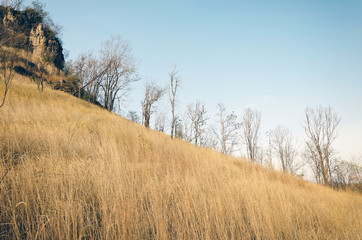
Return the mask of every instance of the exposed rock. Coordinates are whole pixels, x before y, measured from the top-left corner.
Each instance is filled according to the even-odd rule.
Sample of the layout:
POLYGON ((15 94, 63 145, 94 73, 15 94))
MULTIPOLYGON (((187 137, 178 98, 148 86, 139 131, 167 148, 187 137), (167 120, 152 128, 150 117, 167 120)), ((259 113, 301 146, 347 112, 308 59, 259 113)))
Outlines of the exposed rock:
POLYGON ((44 35, 43 27, 41 22, 35 30, 32 28, 30 33, 29 40, 33 47, 33 54, 34 58, 41 58, 44 53, 45 55, 46 49, 46 42, 47 40, 45 36, 44 35))
POLYGON ((12 10, 9 6, 7 9, 7 14, 4 16, 3 21, 4 26, 6 26, 9 22, 13 23, 15 20, 17 18, 13 15, 12 10))
POLYGON ((56 33, 48 26, 44 26, 39 17, 33 9, 27 9, 24 11, 17 11, 10 7, 6 7, 0 6, 0 19, 4 20, 0 23, 0 28, 6 28, 11 31, 23 34, 25 35, 27 44, 20 48, 29 54, 24 54, 23 59, 26 55, 26 60, 32 62, 36 65, 46 57, 50 58, 52 62, 48 66, 46 71, 50 74, 61 74, 64 66, 64 58, 62 45, 60 41, 56 36, 56 33))

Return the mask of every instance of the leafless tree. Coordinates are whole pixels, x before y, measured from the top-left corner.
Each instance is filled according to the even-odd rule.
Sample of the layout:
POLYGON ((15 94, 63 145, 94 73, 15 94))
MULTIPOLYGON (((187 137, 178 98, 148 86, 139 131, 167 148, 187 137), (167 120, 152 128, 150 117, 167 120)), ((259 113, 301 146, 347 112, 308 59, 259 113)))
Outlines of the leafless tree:
POLYGON ((334 157, 334 153, 332 145, 337 136, 337 128, 340 122, 340 119, 336 113, 332 112, 331 106, 324 108, 320 106, 315 109, 307 108, 305 112, 304 130, 307 137, 306 144, 305 157, 308 161, 311 166, 316 178, 317 182, 320 182, 326 185, 330 185, 331 179, 331 166, 333 165, 334 157))
POLYGON ((260 156, 259 138, 259 134, 260 124, 261 114, 258 112, 247 107, 244 111, 243 119, 241 127, 242 133, 242 141, 246 148, 247 156, 250 160, 257 163, 262 164, 260 156))
POLYGON ((6 97, 10 88, 13 79, 15 74, 14 68, 18 60, 18 53, 19 49, 15 46, 22 46, 25 42, 25 38, 23 34, 18 34, 8 29, 5 26, 0 29, 0 108, 5 104, 6 97))
POLYGON ((132 121, 136 123, 139 123, 140 121, 140 117, 138 115, 136 111, 129 111, 127 117, 130 121, 132 121))
POLYGON ((175 136, 180 139, 182 139, 188 142, 192 142, 193 136, 193 132, 192 123, 188 113, 188 110, 186 110, 184 114, 180 116, 177 116, 175 126, 175 136))
POLYGON ((194 104, 192 104, 188 105, 187 115, 189 119, 191 122, 190 131, 191 139, 195 144, 196 145, 203 146, 204 142, 204 137, 206 125, 208 118, 206 115, 207 111, 206 110, 205 104, 203 104, 199 101, 198 101, 194 104))
POLYGON ((44 51, 41 55, 41 58, 38 60, 37 65, 39 73, 39 76, 37 80, 37 84, 38 90, 44 91, 44 83, 46 80, 46 76, 48 73, 48 66, 53 63, 55 55, 55 53, 53 52, 44 51), (40 88, 41 85, 41 90, 40 88))
POLYGON ((240 126, 240 123, 237 123, 237 117, 233 112, 229 114, 226 113, 226 110, 224 105, 220 103, 217 106, 217 107, 219 111, 217 115, 218 119, 217 120, 218 128, 214 128, 213 131, 216 138, 217 144, 219 146, 219 150, 224 154, 228 155, 232 155, 233 154, 238 143, 238 138, 240 126))
POLYGON ((175 110, 176 94, 179 87, 181 83, 181 81, 178 75, 178 72, 177 67, 175 64, 169 72, 170 85, 169 86, 169 98, 171 106, 171 112, 172 116, 171 121, 171 138, 175 137, 174 136, 175 130, 176 117, 175 116, 175 110))
POLYGON ((8 50, 3 46, 0 46, 0 62, 1 60, 0 71, 1 75, 0 76, 0 92, 1 90, 0 97, 0 107, 2 107, 5 103, 6 97, 15 74, 14 67, 17 60, 17 55, 8 50))
POLYGON ((205 130, 202 133, 200 143, 199 145, 202 147, 209 148, 213 149, 218 150, 218 143, 216 139, 215 140, 215 135, 213 126, 205 126, 205 130))
POLYGON ((314 146, 306 144, 302 157, 303 157, 305 163, 309 165, 312 171, 316 182, 319 183, 323 183, 323 181, 321 171, 320 163, 318 159, 318 155, 316 155, 316 153, 313 148, 309 148, 314 146))
POLYGON ((12 5, 15 10, 21 10, 23 5, 24 0, 13 0, 13 4, 12 5))
POLYGON ((142 106, 142 123, 145 127, 149 128, 151 115, 153 112, 153 104, 159 100, 163 95, 165 91, 166 90, 158 86, 153 83, 148 83, 150 84, 146 84, 144 100, 141 102, 142 106))
POLYGON ((155 121, 155 130, 159 131, 160 132, 165 132, 166 126, 166 116, 165 114, 161 112, 157 112, 156 114, 155 121))
POLYGON ((105 71, 101 78, 101 87, 103 94, 103 105, 107 110, 112 111, 114 107, 116 101, 123 101, 124 99, 129 93, 131 89, 130 86, 131 83, 139 80, 136 73, 136 64, 135 60, 131 55, 131 50, 128 42, 122 41, 120 37, 112 37, 111 40, 105 42, 103 47, 101 51, 101 62, 102 66, 105 71))
POLYGON ((79 78, 79 85, 77 90, 73 94, 79 97, 83 95, 88 100, 93 103, 99 104, 101 100, 103 104, 103 107, 112 112, 117 101, 122 102, 128 95, 131 89, 131 83, 139 80, 136 70, 136 61, 131 55, 131 50, 129 44, 118 37, 112 37, 111 40, 105 42, 97 57, 91 52, 79 55, 78 59, 74 63, 72 67, 74 74, 79 78))
POLYGON ((9 6, 9 0, 1 0, 1 5, 5 7, 8 6, 9 6))
POLYGON ((67 74, 69 75, 73 75, 77 77, 79 81, 77 87, 79 88, 72 94, 80 98, 82 97, 92 103, 96 103, 100 97, 100 88, 102 76, 105 74, 107 66, 102 65, 98 59, 94 56, 92 52, 83 53, 78 56, 77 60, 73 63, 69 63, 70 67, 70 72, 68 69, 67 74))
POLYGON ((362 168, 358 163, 358 161, 354 161, 352 158, 352 161, 349 161, 339 160, 335 162, 332 172, 332 185, 333 187, 337 187, 344 188, 348 186, 353 188, 356 187, 361 191, 362 189, 362 168))
POLYGON ((82 93, 81 89, 83 88, 84 84, 89 78, 89 61, 91 60, 92 54, 90 53, 86 53, 88 54, 80 54, 75 62, 74 61, 73 68, 74 74, 79 78, 78 91, 78 98, 81 98, 81 93, 82 93))
POLYGON ((271 147, 273 151, 280 163, 283 171, 291 174, 295 174, 301 166, 297 161, 298 152, 295 141, 292 134, 289 129, 279 126, 270 132, 271 147))
POLYGON ((24 1, 22 0, 2 0, 1 3, 1 5, 7 7, 9 6, 15 9, 16 10, 21 10, 22 6, 24 1))
POLYGON ((102 76, 106 73, 107 66, 102 65, 93 55, 89 55, 87 60, 86 63, 84 75, 82 86, 78 91, 83 92, 81 91, 85 91, 88 96, 87 98, 90 102, 94 103, 98 102, 101 94, 100 92, 102 76))
POLYGON ((175 134, 174 135, 176 138, 186 140, 185 138, 186 138, 185 136, 183 124, 183 120, 178 116, 176 116, 175 119, 175 131, 174 129, 175 134))
POLYGON ((272 135, 273 131, 271 130, 270 130, 265 133, 267 141, 267 146, 264 152, 265 154, 265 160, 264 165, 268 168, 272 168, 274 167, 273 162, 273 152, 272 135))

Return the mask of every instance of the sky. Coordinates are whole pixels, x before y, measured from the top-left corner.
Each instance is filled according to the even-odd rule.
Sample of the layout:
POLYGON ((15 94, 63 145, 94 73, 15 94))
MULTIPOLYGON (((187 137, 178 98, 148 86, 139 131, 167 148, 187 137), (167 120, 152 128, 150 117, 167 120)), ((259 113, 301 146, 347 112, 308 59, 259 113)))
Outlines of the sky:
MULTIPOLYGON (((212 120, 215 115, 217 103, 223 103, 228 111, 233 111, 241 118, 244 108, 250 107, 261 112, 261 134, 280 125, 289 128, 302 143, 304 137, 302 125, 305 107, 331 106, 341 119, 335 147, 341 157, 349 159, 354 155, 362 155, 362 0, 339 1, 333 0, 270 0, 238 1, 186 0, 182 1, 118 0, 91 1, 87 0, 44 1, 47 10, 54 21, 63 27, 61 38, 69 55, 68 60, 77 58, 79 54, 92 50, 96 53, 101 47, 101 43, 118 34, 131 45, 133 56, 138 60, 138 71, 142 80, 133 85, 134 89, 121 109, 123 113, 129 110, 141 111, 141 102, 145 82, 152 81, 163 86, 168 84, 168 72, 172 64, 176 64, 180 70, 183 81, 178 98, 177 113, 183 113, 189 103, 199 100, 205 103, 212 120)), ((170 116, 167 95, 157 108, 170 116)))

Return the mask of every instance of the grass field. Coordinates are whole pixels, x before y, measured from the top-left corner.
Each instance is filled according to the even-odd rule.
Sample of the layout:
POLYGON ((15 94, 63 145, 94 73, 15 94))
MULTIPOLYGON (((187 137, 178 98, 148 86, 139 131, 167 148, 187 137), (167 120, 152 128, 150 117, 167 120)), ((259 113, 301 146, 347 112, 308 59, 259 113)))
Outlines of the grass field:
POLYGON ((4 177, 0 183, 0 239, 235 239, 362 239, 362 195, 354 192, 340 192, 271 170, 267 170, 244 160, 229 158, 215 151, 196 147, 188 143, 176 139, 171 141, 169 136, 147 129, 114 114, 64 93, 47 89, 40 93, 29 80, 18 80, 13 83, 6 104, 0 110, 0 178, 4 177))

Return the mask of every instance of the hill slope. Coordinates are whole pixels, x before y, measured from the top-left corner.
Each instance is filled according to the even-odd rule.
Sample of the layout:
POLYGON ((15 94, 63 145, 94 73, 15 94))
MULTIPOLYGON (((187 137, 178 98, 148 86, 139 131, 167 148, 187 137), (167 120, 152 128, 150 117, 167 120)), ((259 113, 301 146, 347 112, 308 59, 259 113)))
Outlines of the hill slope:
POLYGON ((0 177, 4 176, 0 184, 0 238, 55 239, 95 238, 110 239, 325 239, 362 239, 362 196, 355 193, 339 192, 279 173, 268 171, 250 163, 226 157, 212 150, 201 149, 184 142, 176 140, 171 141, 168 136, 149 130, 97 107, 63 93, 47 89, 41 94, 32 83, 14 81, 6 104, 0 111, 0 177))

